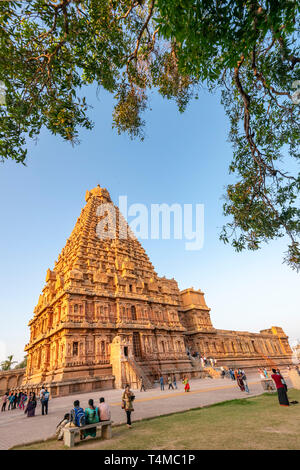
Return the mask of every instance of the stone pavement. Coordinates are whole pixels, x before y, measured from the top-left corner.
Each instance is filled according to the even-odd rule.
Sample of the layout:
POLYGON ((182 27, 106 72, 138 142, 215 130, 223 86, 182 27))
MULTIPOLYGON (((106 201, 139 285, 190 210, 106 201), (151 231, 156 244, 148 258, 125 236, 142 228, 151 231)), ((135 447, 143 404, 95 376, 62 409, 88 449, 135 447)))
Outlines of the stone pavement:
MULTIPOLYGON (((184 392, 184 386, 179 382, 177 390, 167 390, 168 386, 165 385, 165 391, 161 391, 158 386, 146 392, 134 391, 136 398, 134 404, 135 411, 132 416, 133 421, 191 409, 223 401, 262 394, 263 390, 258 375, 248 375, 248 382, 250 393, 241 392, 236 383, 229 379, 195 379, 190 381, 191 390, 188 394, 184 392)), ((70 410, 75 399, 79 399, 82 407, 86 407, 89 399, 93 397, 95 405, 99 403, 99 399, 102 395, 111 408, 112 419, 116 425, 126 422, 124 410, 121 409, 121 399, 122 391, 114 389, 94 392, 65 397, 55 398, 49 401, 49 416, 42 416, 40 403, 38 405, 35 418, 29 418, 20 410, 13 410, 0 413, 0 449, 5 450, 14 446, 50 438, 54 435, 56 426, 66 413, 70 410)))

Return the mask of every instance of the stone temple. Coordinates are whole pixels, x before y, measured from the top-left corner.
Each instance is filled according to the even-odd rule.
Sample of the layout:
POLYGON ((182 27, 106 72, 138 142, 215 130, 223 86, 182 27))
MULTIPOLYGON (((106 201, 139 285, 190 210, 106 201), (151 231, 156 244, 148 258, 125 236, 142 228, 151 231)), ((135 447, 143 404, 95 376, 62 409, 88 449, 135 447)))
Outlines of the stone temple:
POLYGON ((215 358, 218 365, 248 368, 272 364, 280 366, 291 363, 292 352, 287 337, 281 328, 275 327, 256 333, 230 331, 214 329, 203 291, 191 289, 180 291, 175 280, 158 277, 145 251, 116 207, 116 237, 98 237, 98 223, 104 219, 109 221, 110 213, 99 210, 103 204, 112 204, 108 190, 99 186, 86 193, 86 203, 66 244, 58 258, 53 269, 47 271, 46 282, 34 311, 34 316, 30 322, 30 340, 25 349, 28 354, 27 369, 23 379, 23 387, 38 389, 41 384, 47 384, 53 396, 123 386, 127 383, 136 388, 141 376, 149 387, 160 374, 176 373, 177 377, 199 377, 206 373, 199 360, 191 358, 187 351, 215 358))

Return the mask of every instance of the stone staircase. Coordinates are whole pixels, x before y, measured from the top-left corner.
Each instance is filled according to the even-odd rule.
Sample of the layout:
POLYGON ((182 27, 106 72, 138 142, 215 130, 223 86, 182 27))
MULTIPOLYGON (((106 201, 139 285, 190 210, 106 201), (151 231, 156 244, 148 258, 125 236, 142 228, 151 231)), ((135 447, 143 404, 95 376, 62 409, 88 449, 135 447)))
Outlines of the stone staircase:
POLYGON ((140 378, 141 377, 142 377, 145 388, 148 389, 153 388, 153 384, 141 366, 137 363, 135 359, 131 357, 132 358, 128 358, 128 363, 131 367, 135 373, 137 378, 137 383, 139 382, 140 378))
POLYGON ((205 369, 205 371, 207 371, 209 376, 212 378, 220 378, 221 374, 221 369, 214 368, 209 366, 206 366, 205 369))

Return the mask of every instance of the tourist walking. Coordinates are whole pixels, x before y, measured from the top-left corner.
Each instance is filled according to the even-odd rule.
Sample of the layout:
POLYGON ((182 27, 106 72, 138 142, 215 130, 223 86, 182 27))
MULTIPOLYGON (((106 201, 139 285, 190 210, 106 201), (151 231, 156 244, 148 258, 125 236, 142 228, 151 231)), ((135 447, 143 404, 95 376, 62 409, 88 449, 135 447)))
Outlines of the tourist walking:
POLYGON ((237 371, 236 380, 237 380, 237 384, 239 387, 241 391, 245 391, 245 387, 242 379, 242 375, 240 371, 237 371))
POLYGON ((14 396, 13 392, 11 392, 8 398, 9 403, 8 408, 8 410, 12 410, 13 408, 14 401, 15 399, 15 394, 14 396))
POLYGON ((144 383, 143 377, 141 375, 140 380, 140 389, 141 393, 142 391, 146 391, 146 389, 144 383))
POLYGON ((36 400, 36 396, 34 392, 31 392, 30 394, 28 403, 25 409, 25 414, 27 414, 27 417, 34 417, 37 404, 36 400))
POLYGON ((184 386, 185 384, 184 390, 185 392, 189 392, 190 390, 189 379, 186 377, 183 381, 184 386))
POLYGON ((164 379, 162 375, 159 380, 160 381, 160 385, 161 391, 164 391, 164 379))
POLYGON ((244 370, 241 371, 242 377, 242 381, 243 381, 246 393, 250 393, 247 381, 247 377, 244 370))
POLYGON ((176 390, 178 388, 177 385, 176 375, 174 373, 173 380, 173 385, 176 390))
POLYGON ((133 405, 133 401, 135 397, 131 391, 129 385, 127 384, 123 393, 122 398, 122 408, 125 410, 127 418, 127 424, 128 428, 131 428, 132 426, 131 418, 131 414, 134 410, 133 405))
POLYGON ((6 406, 8 399, 8 393, 5 393, 3 397, 2 396, 1 404, 2 402, 1 412, 7 411, 6 410, 6 406))
POLYGON ((110 421, 111 417, 111 413, 110 409, 108 405, 105 401, 104 397, 101 397, 100 400, 100 405, 98 409, 99 417, 100 421, 110 421))
MULTIPOLYGON (((99 416, 98 409, 94 406, 94 402, 91 398, 88 402, 88 406, 85 410, 85 424, 87 425, 97 423, 100 421, 99 416)), ((90 436, 92 437, 96 437, 97 428, 96 427, 94 428, 90 428, 84 431, 84 437, 90 436)))
POLYGON ((47 389, 45 389, 42 397, 41 398, 42 411, 42 415, 48 415, 48 411, 49 397, 50 395, 47 389))
POLYGON ((16 396, 15 404, 14 408, 19 408, 20 401, 21 399, 21 394, 22 396, 21 392, 17 393, 16 396))
POLYGON ((171 389, 173 390, 174 388, 172 383, 172 379, 171 376, 168 376, 168 380, 167 378, 168 382, 168 387, 169 391, 171 389))
POLYGON ((275 370, 277 369, 272 369, 273 375, 272 373, 271 377, 275 383, 278 395, 278 400, 280 405, 283 406, 289 406, 289 401, 288 399, 286 390, 282 381, 282 376, 275 370))
POLYGON ((23 410, 23 412, 25 408, 25 404, 27 400, 27 394, 23 393, 22 394, 19 406, 19 408, 23 410))

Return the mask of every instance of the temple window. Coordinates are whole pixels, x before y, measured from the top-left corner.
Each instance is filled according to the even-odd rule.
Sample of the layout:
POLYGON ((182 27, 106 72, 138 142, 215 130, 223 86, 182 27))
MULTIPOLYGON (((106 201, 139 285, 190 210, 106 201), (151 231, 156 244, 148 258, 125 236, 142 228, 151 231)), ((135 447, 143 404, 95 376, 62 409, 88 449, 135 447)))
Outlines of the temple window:
POLYGON ((131 306, 131 316, 132 320, 135 320, 133 321, 137 320, 136 310, 135 306, 131 306))
POLYGON ((132 285, 130 283, 129 288, 129 292, 132 292, 132 285))
POLYGON ((78 356, 78 342, 73 342, 73 356, 78 356))

